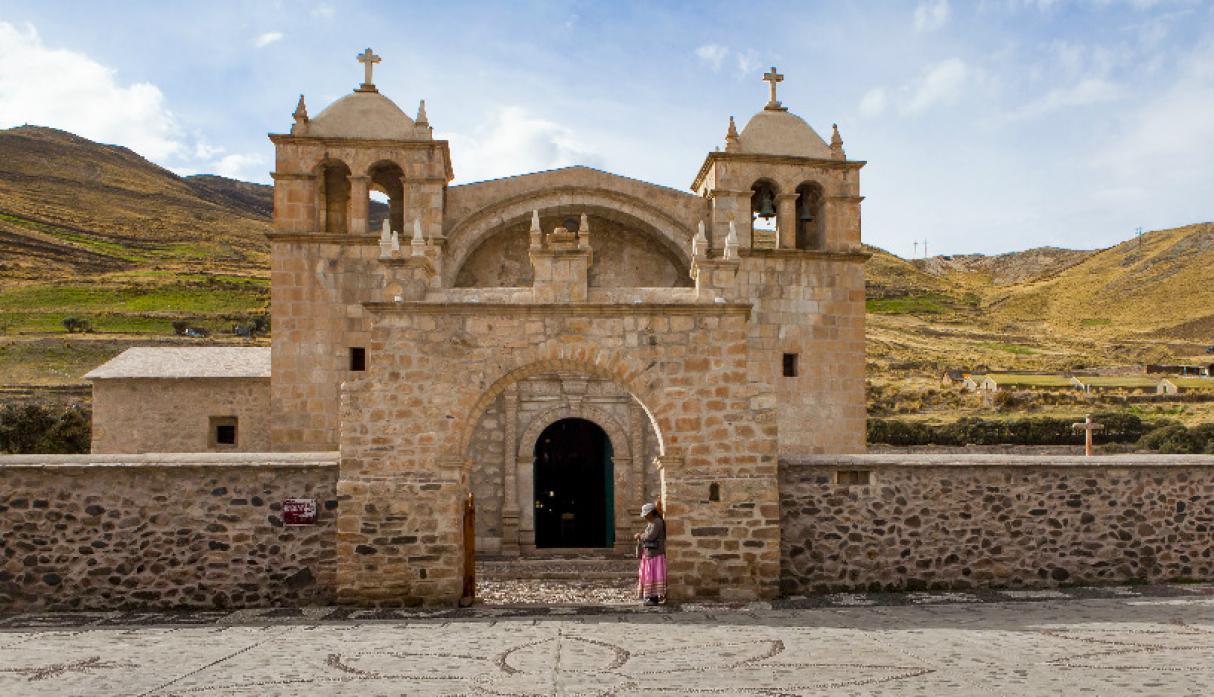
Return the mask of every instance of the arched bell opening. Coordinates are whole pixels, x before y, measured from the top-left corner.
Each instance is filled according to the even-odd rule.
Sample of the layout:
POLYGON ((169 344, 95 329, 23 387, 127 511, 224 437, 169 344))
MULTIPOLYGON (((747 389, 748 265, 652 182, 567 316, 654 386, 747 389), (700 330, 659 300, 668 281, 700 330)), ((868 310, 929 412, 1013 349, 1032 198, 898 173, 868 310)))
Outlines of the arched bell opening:
POLYGON ((800 185, 796 190, 797 195, 796 204, 796 230, 795 245, 797 249, 806 250, 819 250, 824 248, 824 228, 821 215, 823 195, 821 186, 814 182, 808 182, 800 185))
POLYGON ((611 548, 615 542, 615 504, 613 451, 610 439, 604 429, 590 420, 579 418, 565 418, 554 422, 542 431, 534 444, 533 479, 533 516, 536 548, 611 548))
POLYGON ((369 232, 379 232, 385 219, 389 221, 391 229, 404 235, 404 205, 403 170, 396 162, 382 161, 371 166, 368 171, 369 180, 368 189, 369 202, 368 206, 369 232))
MULTIPOLYGON (((768 180, 758 180, 751 188, 751 212, 752 230, 775 235, 777 221, 776 197, 779 192, 775 184, 768 180)), ((752 246, 755 239, 752 235, 752 246)))
POLYGON ((326 233, 343 234, 347 232, 349 201, 350 203, 350 168, 343 162, 336 160, 324 160, 319 164, 316 178, 317 186, 317 194, 318 228, 326 233))

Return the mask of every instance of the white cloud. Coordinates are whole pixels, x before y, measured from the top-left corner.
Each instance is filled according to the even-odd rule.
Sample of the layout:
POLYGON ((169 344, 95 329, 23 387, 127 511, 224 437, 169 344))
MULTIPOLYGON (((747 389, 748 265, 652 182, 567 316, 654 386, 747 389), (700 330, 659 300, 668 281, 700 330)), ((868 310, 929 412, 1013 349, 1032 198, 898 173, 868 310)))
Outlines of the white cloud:
POLYGON ((285 37, 282 32, 273 31, 264 33, 263 33, 256 37, 253 44, 256 48, 262 48, 278 41, 285 37))
POLYGON ((336 14, 336 10, 332 5, 324 4, 319 4, 310 11, 311 16, 321 19, 332 19, 336 14))
POLYGON ((868 117, 877 116, 884 112, 888 102, 887 94, 885 89, 881 87, 870 89, 862 98, 859 107, 861 115, 868 117))
POLYGON ((901 91, 902 97, 900 109, 904 114, 917 114, 936 106, 954 103, 960 95, 965 84, 973 72, 962 59, 953 58, 929 66, 917 80, 903 87, 901 91))
POLYGON ((730 51, 727 47, 716 44, 707 44, 699 47, 695 50, 696 56, 709 65, 715 73, 719 71, 723 62, 728 55, 730 51))
POLYGON ((535 117, 521 106, 508 106, 494 112, 488 121, 469 134, 449 134, 459 181, 465 182, 475 181, 578 164, 599 167, 603 164, 601 156, 581 143, 569 128, 557 123, 535 117))
POLYGON ((144 82, 123 85, 118 82, 114 71, 77 52, 46 47, 34 28, 28 25, 23 29, 0 21, 0 122, 0 128, 26 123, 60 128, 94 140, 127 146, 147 157, 160 160, 184 151, 178 126, 165 105, 163 94, 155 85, 144 82))
POLYGON ((235 179, 252 180, 259 180, 265 177, 264 169, 266 165, 265 157, 258 155, 233 153, 224 156, 211 164, 212 173, 235 179))
POLYGON ((1027 103, 1007 114, 1010 120, 1036 117, 1065 108, 1077 107, 1117 100, 1126 96, 1126 90, 1118 85, 1099 78, 1088 78, 1070 86, 1053 89, 1041 97, 1027 103))
POLYGON ((759 72, 761 64, 758 53, 753 49, 739 50, 718 44, 709 43, 698 47, 695 51, 696 56, 711 68, 713 72, 718 72, 730 57, 736 65, 739 76, 747 76, 759 72))
POLYGON ((735 53, 737 67, 739 73, 745 75, 756 72, 760 69, 760 64, 757 53, 752 49, 747 49, 744 53, 739 51, 735 53))
POLYGON ((942 28, 947 22, 950 15, 950 8, 948 0, 925 0, 916 7, 914 14, 914 27, 917 32, 929 32, 942 28))

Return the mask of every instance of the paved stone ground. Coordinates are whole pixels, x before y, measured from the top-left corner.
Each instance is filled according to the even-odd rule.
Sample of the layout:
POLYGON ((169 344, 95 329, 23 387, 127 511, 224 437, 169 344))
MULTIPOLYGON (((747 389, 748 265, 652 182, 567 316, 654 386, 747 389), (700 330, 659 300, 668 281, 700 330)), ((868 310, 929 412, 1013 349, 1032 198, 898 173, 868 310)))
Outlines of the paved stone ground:
POLYGON ((1214 585, 1188 585, 1023 592, 839 595, 742 606, 685 606, 681 608, 480 606, 464 610, 403 611, 317 608, 175 613, 48 613, 0 616, 0 695, 158 696, 383 695, 586 695, 594 697, 656 695, 909 695, 1006 697, 1028 695, 1207 695, 1214 683, 1214 585))

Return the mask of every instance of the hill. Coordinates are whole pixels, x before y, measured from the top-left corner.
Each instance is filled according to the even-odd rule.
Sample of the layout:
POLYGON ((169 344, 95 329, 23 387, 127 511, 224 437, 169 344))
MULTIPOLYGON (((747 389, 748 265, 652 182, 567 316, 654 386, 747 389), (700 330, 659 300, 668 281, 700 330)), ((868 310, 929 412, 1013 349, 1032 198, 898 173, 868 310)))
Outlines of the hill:
POLYGON ((132 269, 173 269, 210 270, 265 277, 269 247, 264 236, 270 220, 252 185, 223 186, 210 177, 186 179, 153 164, 126 148, 99 144, 62 131, 34 126, 0 130, 0 280, 43 280, 50 276, 86 275, 132 269))

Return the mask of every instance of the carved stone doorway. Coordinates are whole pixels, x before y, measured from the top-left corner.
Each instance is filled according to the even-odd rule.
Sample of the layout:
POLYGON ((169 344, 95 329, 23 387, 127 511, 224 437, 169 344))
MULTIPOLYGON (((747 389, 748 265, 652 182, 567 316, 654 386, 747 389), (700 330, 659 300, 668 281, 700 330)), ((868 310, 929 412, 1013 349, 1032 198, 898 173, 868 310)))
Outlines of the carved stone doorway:
POLYGON ((536 548, 611 548, 615 541, 615 497, 611 442, 604 430, 592 421, 579 418, 566 418, 557 421, 545 428, 536 440, 534 452, 534 496, 532 500, 536 548))

